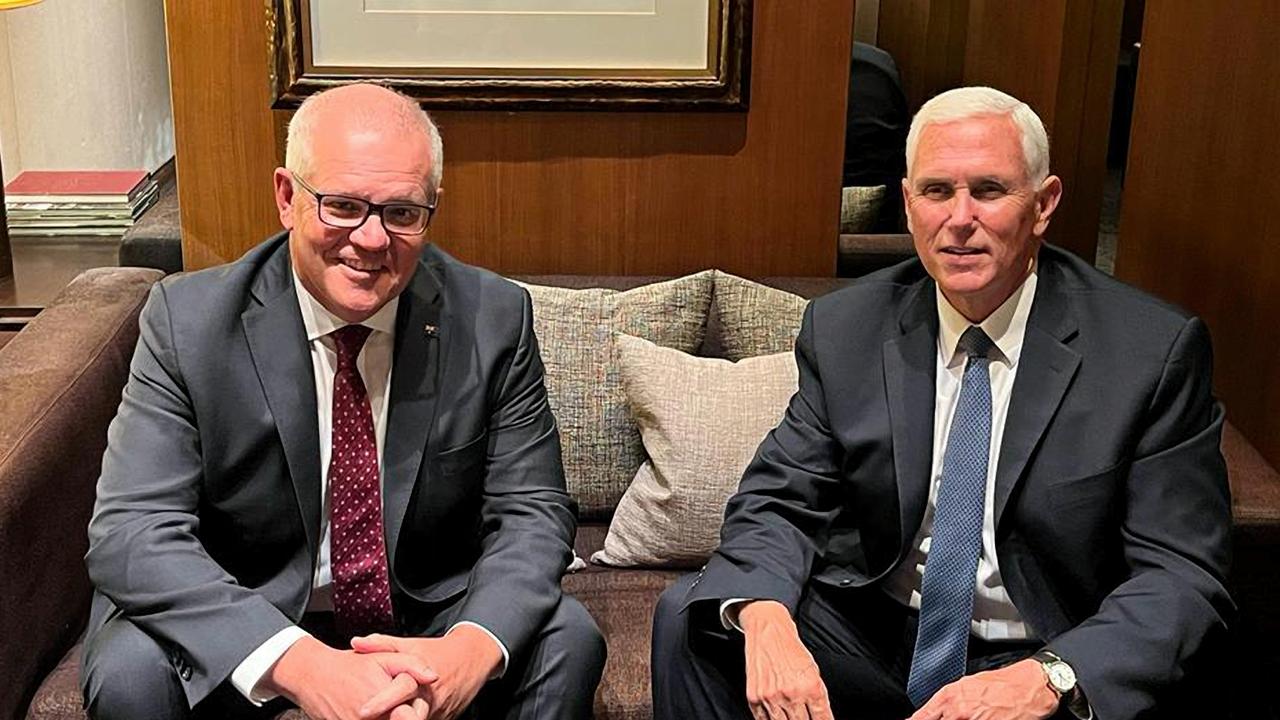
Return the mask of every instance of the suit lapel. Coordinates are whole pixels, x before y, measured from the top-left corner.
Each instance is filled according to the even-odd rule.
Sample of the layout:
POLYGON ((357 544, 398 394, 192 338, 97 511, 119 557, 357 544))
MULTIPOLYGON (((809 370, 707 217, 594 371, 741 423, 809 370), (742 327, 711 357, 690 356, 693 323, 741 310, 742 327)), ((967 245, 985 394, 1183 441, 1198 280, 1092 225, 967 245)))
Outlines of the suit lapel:
POLYGON ((428 249, 411 283, 402 294, 398 312, 383 463, 383 513, 389 562, 393 568, 397 541, 434 423, 436 394, 449 337, 449 322, 441 291, 444 286, 443 268, 428 249))
POLYGON ((1080 355, 1066 344, 1076 333, 1077 327, 1068 307, 1066 296, 1057 287, 1060 283, 1059 272, 1048 253, 1042 251, 1040 276, 1035 300, 1028 321, 1014 386, 1011 395, 996 473, 994 505, 994 519, 997 529, 1004 510, 1034 451, 1061 403, 1080 364, 1080 355))
POLYGON ((901 548, 906 548, 919 527, 927 501, 931 467, 937 345, 937 309, 932 282, 926 280, 916 284, 899 320, 900 335, 885 342, 882 351, 893 441, 893 454, 899 497, 901 548))
POLYGON ((249 349, 281 441, 302 517, 311 556, 315 557, 318 544, 321 506, 318 425, 314 376, 306 335, 293 283, 287 243, 282 243, 265 264, 251 289, 254 304, 241 315, 249 349))

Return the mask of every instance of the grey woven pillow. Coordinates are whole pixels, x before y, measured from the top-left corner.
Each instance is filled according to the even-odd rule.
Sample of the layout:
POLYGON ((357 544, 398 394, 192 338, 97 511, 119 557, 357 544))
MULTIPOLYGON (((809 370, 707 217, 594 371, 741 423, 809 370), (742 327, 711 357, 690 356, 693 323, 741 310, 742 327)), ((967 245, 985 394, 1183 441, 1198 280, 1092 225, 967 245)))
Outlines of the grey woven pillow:
POLYGON ((621 292, 597 288, 580 290, 523 284, 531 294, 534 311, 534 324, 545 369, 549 403, 559 426, 567 488, 579 505, 580 516, 585 520, 607 519, 644 459, 639 431, 629 413, 613 354, 613 332, 618 331, 642 337, 664 346, 692 353, 702 344, 713 285, 711 270, 692 275, 621 292))
POLYGON ((735 361, 750 357, 793 351, 807 300, 797 295, 776 289, 720 271, 715 271, 715 298, 714 307, 721 335, 720 339, 724 356, 735 361))
POLYGON ((694 567, 704 562, 717 545, 725 506, 762 440, 779 421, 797 386, 797 372, 793 354, 783 353, 737 361, 695 357, 633 337, 617 337, 619 363, 628 402, 638 422, 648 456, 616 508, 602 550, 592 555, 593 563, 624 566, 694 567))
POLYGON ((880 214, 886 191, 886 185, 877 186, 852 186, 842 188, 842 199, 840 223, 840 233, 845 234, 867 233, 871 230, 880 214))

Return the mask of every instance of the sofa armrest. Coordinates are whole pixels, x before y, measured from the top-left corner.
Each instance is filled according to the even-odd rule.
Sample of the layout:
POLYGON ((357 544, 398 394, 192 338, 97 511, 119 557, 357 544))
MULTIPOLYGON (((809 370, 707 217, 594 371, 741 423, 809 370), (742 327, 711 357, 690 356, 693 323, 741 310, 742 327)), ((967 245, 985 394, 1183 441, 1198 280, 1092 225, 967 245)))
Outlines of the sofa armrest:
POLYGON ((151 286, 163 275, 157 270, 133 268, 105 268, 86 271, 71 282, 36 318, 0 349, 0 638, 0 719, 19 717, 44 674, 54 667, 82 630, 91 591, 82 557, 87 549, 87 529, 109 422, 115 415, 138 333, 137 316, 151 286))

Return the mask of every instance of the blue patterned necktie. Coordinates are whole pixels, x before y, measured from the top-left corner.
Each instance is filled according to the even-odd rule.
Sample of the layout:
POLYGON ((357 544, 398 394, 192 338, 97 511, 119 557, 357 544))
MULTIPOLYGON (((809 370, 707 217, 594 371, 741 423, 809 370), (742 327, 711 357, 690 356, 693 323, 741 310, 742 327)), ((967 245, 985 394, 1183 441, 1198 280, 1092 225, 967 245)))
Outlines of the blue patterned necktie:
POLYGON ((971 326, 961 337, 957 347, 968 356, 958 401, 943 458, 942 476, 937 493, 932 536, 922 582, 918 633, 906 693, 917 708, 924 704, 939 688, 963 676, 966 664, 978 561, 982 548, 982 531, 991 434, 992 405, 988 355, 994 344, 978 326, 971 326))

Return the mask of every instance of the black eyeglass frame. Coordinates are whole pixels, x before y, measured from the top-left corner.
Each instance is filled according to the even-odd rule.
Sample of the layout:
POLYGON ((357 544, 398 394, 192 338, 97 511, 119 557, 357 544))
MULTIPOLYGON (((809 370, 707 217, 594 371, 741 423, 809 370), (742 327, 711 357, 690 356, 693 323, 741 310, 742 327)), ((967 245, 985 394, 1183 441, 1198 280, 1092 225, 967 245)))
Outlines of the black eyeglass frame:
POLYGON ((327 226, 348 230, 354 230, 363 226, 375 211, 385 231, 391 234, 404 235, 415 235, 425 232, 429 227, 437 207, 437 201, 426 205, 402 201, 387 203, 376 203, 363 198, 337 193, 321 193, 311 186, 297 174, 289 173, 292 179, 316 199, 317 218, 327 226), (385 222, 383 212, 386 208, 411 207, 426 210, 426 218, 421 229, 411 232, 390 229, 385 222), (325 198, 338 198, 364 205, 364 211, 359 221, 349 225, 339 225, 325 218, 323 212, 325 198))

